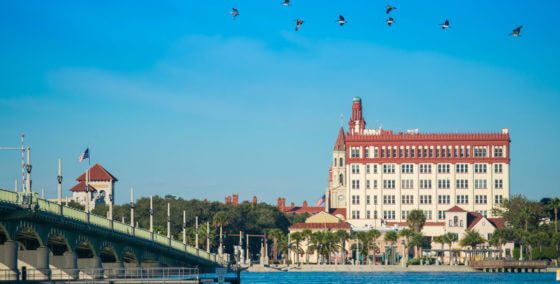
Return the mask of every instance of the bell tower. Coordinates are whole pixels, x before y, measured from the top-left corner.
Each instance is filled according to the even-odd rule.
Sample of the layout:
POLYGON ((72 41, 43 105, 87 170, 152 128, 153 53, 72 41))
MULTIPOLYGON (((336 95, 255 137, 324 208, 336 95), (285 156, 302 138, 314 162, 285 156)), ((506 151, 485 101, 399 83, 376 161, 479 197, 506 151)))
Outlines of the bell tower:
POLYGON ((362 107, 361 98, 359 97, 354 97, 353 99, 352 112, 351 120, 349 121, 350 133, 355 134, 353 133, 361 134, 365 128, 366 123, 362 115, 362 107))
POLYGON ((326 195, 326 212, 331 208, 338 208, 345 207, 346 203, 346 192, 345 188, 347 183, 346 178, 346 152, 345 135, 343 127, 341 125, 336 142, 333 149, 333 156, 332 165, 330 169, 330 177, 326 195))

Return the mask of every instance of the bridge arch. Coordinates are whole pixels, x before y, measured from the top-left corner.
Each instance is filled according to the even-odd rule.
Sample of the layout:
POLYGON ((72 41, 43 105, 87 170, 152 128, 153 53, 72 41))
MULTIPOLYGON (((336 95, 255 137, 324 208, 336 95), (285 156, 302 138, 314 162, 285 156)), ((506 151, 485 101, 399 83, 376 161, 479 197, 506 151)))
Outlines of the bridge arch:
POLYGON ((17 233, 14 239, 16 241, 21 244, 21 249, 30 250, 35 250, 40 247, 44 246, 43 242, 41 238, 37 232, 35 231, 33 227, 25 227, 20 230, 17 233))
POLYGON ((79 243, 78 243, 74 249, 74 251, 76 254, 78 258, 93 258, 97 256, 94 248, 92 244, 88 241, 83 241, 79 243))
POLYGON ((47 242, 47 246, 49 249, 55 256, 62 255, 67 251, 72 251, 68 241, 66 237, 62 234, 57 234, 50 236, 50 237, 47 242))
POLYGON ((117 262, 119 261, 118 254, 117 254, 115 249, 111 246, 105 246, 105 247, 101 249, 99 255, 102 263, 110 263, 117 262))
POLYGON ((139 265, 140 263, 140 262, 134 250, 130 249, 125 249, 123 252, 120 260, 124 263, 129 263, 139 265))

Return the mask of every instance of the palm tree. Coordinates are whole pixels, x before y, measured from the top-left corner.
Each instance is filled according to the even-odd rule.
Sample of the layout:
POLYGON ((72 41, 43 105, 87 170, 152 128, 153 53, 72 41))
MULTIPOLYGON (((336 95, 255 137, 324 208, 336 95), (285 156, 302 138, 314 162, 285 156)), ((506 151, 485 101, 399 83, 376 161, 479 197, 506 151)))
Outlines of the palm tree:
POLYGON ((485 242, 485 240, 476 230, 468 229, 467 229, 464 234, 463 238, 459 242, 462 247, 466 247, 467 246, 471 247, 472 250, 470 260, 472 261, 476 247, 476 246, 485 242))
POLYGON ((376 258, 377 252, 379 249, 376 244, 377 240, 381 235, 380 231, 376 230, 377 229, 373 229, 369 231, 368 232, 368 237, 371 242, 372 242, 373 254, 374 261, 373 262, 375 266, 376 264, 376 258))
MULTIPOLYGON (((559 247, 560 245, 560 233, 556 232, 558 233, 554 233, 551 238, 551 244, 554 244, 557 249, 557 251, 560 251, 559 247)), ((558 266, 558 264, 560 261, 560 254, 558 254, 556 266, 558 266)))
POLYGON ((215 227, 219 226, 220 228, 219 239, 220 237, 219 246, 219 252, 221 255, 223 248, 223 237, 222 239, 223 226, 229 224, 229 218, 228 214, 224 211, 220 211, 215 214, 213 218, 213 224, 215 227))
POLYGON ((311 251, 309 250, 310 244, 310 238, 312 234, 312 231, 309 229, 305 229, 301 231, 303 239, 306 241, 306 248, 305 252, 306 258, 306 264, 310 263, 309 262, 309 254, 311 251))
POLYGON ((452 244, 457 241, 458 241, 458 237, 455 233, 451 233, 450 232, 446 233, 444 238, 445 242, 449 245, 449 252, 450 264, 451 266, 452 258, 452 254, 451 250, 452 248, 452 244))
MULTIPOLYGON (((385 242, 389 242, 391 243, 391 247, 393 247, 398 238, 398 234, 394 231, 387 231, 389 232, 385 233, 384 240, 385 242)), ((393 265, 395 262, 395 252, 393 252, 393 265)))
POLYGON ((416 209, 410 211, 410 213, 407 218, 407 222, 410 228, 416 233, 417 233, 421 232, 426 220, 426 218, 422 210, 416 209))
MULTIPOLYGON (((370 237, 369 232, 362 231, 358 232, 357 232, 355 236, 358 242, 357 244, 358 246, 358 251, 362 257, 362 261, 364 259, 364 255, 367 257, 369 250, 370 237), (359 243, 361 243, 361 247, 360 248, 359 243)), ((357 260, 359 260, 359 256, 357 254, 356 256, 357 260)))
POLYGON ((557 222, 558 216, 558 211, 560 207, 560 200, 558 197, 554 197, 554 198, 550 200, 549 207, 550 207, 554 210, 555 226, 555 231, 557 234, 558 230, 558 226, 557 222))
POLYGON ((319 256, 321 256, 321 261, 322 263, 325 256, 328 264, 330 261, 330 254, 337 251, 339 249, 338 244, 338 240, 334 234, 330 231, 319 231, 311 234, 311 249, 317 251, 318 258, 317 260, 319 264, 319 256))
POLYGON ((428 244, 427 243, 425 236, 421 233, 413 233, 410 239, 410 241, 409 245, 414 247, 414 258, 417 258, 419 253, 418 253, 420 248, 424 247, 428 244))
MULTIPOLYGON (((539 244, 539 261, 542 257, 542 246, 543 242, 546 242, 549 238, 548 234, 542 231, 535 233, 534 236, 535 242, 539 244)), ((531 258, 532 260, 532 257, 531 258)))
POLYGON ((300 246, 301 243, 304 238, 302 232, 295 232, 290 234, 292 242, 296 247, 296 261, 299 265, 300 246))
POLYGON ((284 234, 283 233, 280 229, 276 228, 272 228, 274 229, 270 229, 267 235, 268 235, 273 238, 273 245, 272 249, 273 259, 275 261, 277 261, 278 257, 278 240, 282 238, 284 234))
POLYGON ((343 263, 344 265, 346 262, 346 257, 347 255, 345 247, 346 242, 350 237, 350 235, 346 230, 340 229, 335 232, 335 235, 338 239, 340 243, 340 252, 342 257, 341 260, 343 263))
POLYGON ((441 263, 445 262, 444 261, 443 257, 444 253, 443 251, 444 249, 444 245, 446 242, 446 234, 438 236, 437 236, 433 238, 433 240, 436 244, 437 243, 441 244, 441 248, 442 252, 441 257, 441 263))
POLYGON ((512 239, 512 231, 508 229, 504 228, 498 228, 496 229, 495 229, 490 238, 489 243, 490 245, 495 246, 499 250, 498 257, 500 259, 502 259, 502 246, 512 239))
POLYGON ((403 259, 405 256, 406 260, 407 261, 408 261, 409 247, 409 242, 411 235, 412 237, 413 232, 411 229, 405 228, 399 232, 399 236, 405 238, 405 249, 406 255, 403 255, 403 259))
POLYGON ((525 232, 528 232, 528 225, 529 219, 530 219, 534 217, 534 212, 532 211, 530 207, 526 206, 522 208, 521 209, 520 214, 523 219, 524 219, 525 225, 525 232))
POLYGON ((523 259, 525 254, 524 253, 524 249, 523 251, 524 246, 526 247, 529 241, 529 233, 528 233, 521 229, 516 229, 518 230, 515 230, 513 235, 515 241, 521 244, 520 247, 520 259, 523 259))
POLYGON ((289 252, 290 244, 286 235, 282 234, 278 239, 277 244, 277 251, 278 255, 282 256, 282 259, 286 260, 286 257, 284 256, 287 256, 287 260, 290 261, 289 252))

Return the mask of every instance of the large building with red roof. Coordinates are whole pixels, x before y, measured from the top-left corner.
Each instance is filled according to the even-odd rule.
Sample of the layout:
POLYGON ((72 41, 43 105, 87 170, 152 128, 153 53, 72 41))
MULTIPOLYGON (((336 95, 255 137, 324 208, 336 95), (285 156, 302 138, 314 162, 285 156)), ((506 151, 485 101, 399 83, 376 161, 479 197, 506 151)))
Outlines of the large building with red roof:
POLYGON ((329 184, 326 190, 326 212, 339 208, 346 208, 346 220, 354 226, 369 227, 377 227, 383 224, 405 222, 410 210, 419 209, 424 211, 428 223, 441 223, 445 221, 446 210, 457 206, 466 211, 492 218, 492 209, 509 197, 510 136, 507 128, 495 133, 419 133, 417 129, 398 133, 380 128, 376 129, 368 129, 362 111, 362 100, 358 97, 354 97, 352 107, 352 112, 347 133, 341 126, 334 146, 332 164, 329 170, 329 184))
POLYGON ((86 174, 87 170, 75 180, 79 182, 69 190, 72 192, 72 200, 85 206, 87 202, 89 193, 90 209, 94 209, 97 204, 113 204, 113 200, 115 187, 115 183, 119 180, 97 163, 89 169, 89 176, 86 181, 86 174), (88 189, 86 192, 86 182, 88 185, 88 189))

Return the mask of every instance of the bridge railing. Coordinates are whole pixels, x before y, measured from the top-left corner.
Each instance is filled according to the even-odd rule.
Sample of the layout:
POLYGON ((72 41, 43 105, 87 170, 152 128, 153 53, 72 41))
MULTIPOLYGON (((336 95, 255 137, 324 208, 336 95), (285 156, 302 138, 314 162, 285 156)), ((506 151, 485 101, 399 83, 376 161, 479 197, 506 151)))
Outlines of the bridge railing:
MULTIPOLYGON (((85 212, 68 206, 62 205, 39 198, 37 193, 11 192, 13 191, 0 190, 0 201, 7 203, 14 204, 54 214, 58 214, 62 213, 62 216, 72 219, 91 224, 135 237, 141 239, 152 240, 150 232, 144 229, 138 228, 134 228, 129 225, 114 220, 112 221, 104 217, 90 213, 85 212)), ((225 265, 227 260, 223 257, 213 253, 209 253, 204 250, 195 248, 176 240, 171 240, 165 236, 155 233, 153 235, 153 241, 162 245, 169 246, 175 249, 199 256, 201 258, 205 259, 225 265)))

